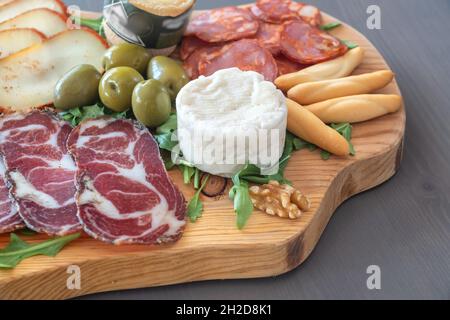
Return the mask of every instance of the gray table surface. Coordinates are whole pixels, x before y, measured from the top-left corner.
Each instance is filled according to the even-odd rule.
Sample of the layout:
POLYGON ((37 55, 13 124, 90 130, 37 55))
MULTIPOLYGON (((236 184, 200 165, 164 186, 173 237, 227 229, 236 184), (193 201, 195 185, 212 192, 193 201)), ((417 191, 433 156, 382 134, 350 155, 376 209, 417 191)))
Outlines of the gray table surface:
MULTIPOLYGON (((311 257, 301 266, 292 272, 275 278, 225 281, 214 281, 126 291, 98 294, 86 297, 90 299, 450 299, 450 50, 450 0, 318 0, 309 2, 353 26, 369 38, 381 52, 395 72, 404 96, 407 110, 407 129, 404 159, 400 170, 396 176, 384 185, 353 198, 342 205, 336 212, 311 257), (376 3, 381 9, 382 30, 369 30, 366 25, 367 7, 376 3), (369 265, 378 265, 381 270, 381 290, 368 290, 366 283, 367 277, 366 270, 369 265)), ((76 4, 85 10, 101 10, 103 0, 67 0, 67 4, 76 4)), ((223 1, 197 0, 197 7, 202 9, 244 3, 251 1, 223 1)))

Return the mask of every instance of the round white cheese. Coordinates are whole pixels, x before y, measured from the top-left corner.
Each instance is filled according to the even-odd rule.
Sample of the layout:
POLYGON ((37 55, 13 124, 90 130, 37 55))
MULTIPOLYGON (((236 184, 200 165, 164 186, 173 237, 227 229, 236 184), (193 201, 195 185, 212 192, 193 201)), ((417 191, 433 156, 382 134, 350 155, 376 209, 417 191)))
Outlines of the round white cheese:
POLYGON ((263 76, 255 72, 250 71, 246 72, 235 68, 218 71, 209 77, 201 77, 187 84, 179 93, 176 101, 178 120, 178 138, 183 158, 205 172, 226 177, 230 177, 248 163, 255 164, 270 174, 276 173, 278 161, 282 154, 285 142, 287 122, 287 108, 284 94, 272 83, 264 80, 263 76))

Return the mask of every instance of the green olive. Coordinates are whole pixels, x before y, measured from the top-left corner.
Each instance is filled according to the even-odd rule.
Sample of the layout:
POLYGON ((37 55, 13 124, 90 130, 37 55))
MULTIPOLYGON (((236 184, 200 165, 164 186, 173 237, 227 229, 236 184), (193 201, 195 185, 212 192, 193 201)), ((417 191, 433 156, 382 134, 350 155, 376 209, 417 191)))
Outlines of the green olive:
POLYGON ((93 65, 80 65, 73 68, 60 79, 55 86, 54 95, 54 104, 55 108, 62 110, 92 105, 97 103, 99 97, 98 92, 98 88, 101 77, 100 73, 93 65))
POLYGON ((181 88, 189 82, 189 78, 182 66, 175 60, 164 56, 157 56, 152 58, 149 64, 148 69, 147 75, 149 79, 155 79, 161 81, 168 89, 172 99, 174 101, 181 88))
POLYGON ((134 89, 132 100, 132 106, 134 114, 139 121, 145 125, 152 128, 157 127, 165 123, 169 118, 171 111, 171 100, 170 95, 166 87, 158 80, 151 79, 140 83, 134 89))
POLYGON ((98 89, 101 101, 105 106, 114 111, 118 112, 122 112, 130 108, 131 106, 133 90, 138 83, 144 80, 141 74, 135 70, 129 67, 118 67, 109 70, 104 74, 100 82, 100 85, 98 89))
POLYGON ((117 67, 121 67, 123 66, 130 67, 138 71, 143 75, 145 75, 146 69, 151 58, 151 54, 145 48, 138 45, 127 43, 124 43, 113 46, 107 50, 103 58, 103 66, 105 70, 108 70, 117 67))

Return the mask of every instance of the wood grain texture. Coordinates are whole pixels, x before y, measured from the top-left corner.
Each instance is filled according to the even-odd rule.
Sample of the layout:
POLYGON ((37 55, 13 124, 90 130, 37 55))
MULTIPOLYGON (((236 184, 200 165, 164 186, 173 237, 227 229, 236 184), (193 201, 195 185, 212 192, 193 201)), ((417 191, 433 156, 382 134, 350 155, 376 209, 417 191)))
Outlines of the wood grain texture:
MULTIPOLYGON (((71 244, 55 258, 37 257, 27 260, 14 270, 0 272, 0 298, 8 299, 19 298, 48 298, 52 299, 67 298, 91 293, 131 288, 138 288, 213 279, 230 279, 264 277, 282 274, 295 268, 309 256, 336 208, 349 197, 376 186, 392 177, 398 168, 405 126, 405 111, 400 112, 354 126, 353 140, 357 153, 356 157, 344 159, 333 158, 328 161, 322 161, 318 152, 300 151, 293 156, 286 171, 287 178, 293 181, 294 185, 312 198, 313 208, 297 221, 287 221, 255 212, 244 230, 239 232, 235 226, 235 218, 230 201, 226 198, 215 200, 205 199, 205 214, 196 224, 189 224, 183 238, 174 245, 159 247, 129 246, 116 247, 96 241, 85 236, 71 244), (66 288, 67 266, 73 264, 80 266, 82 273, 82 290, 72 291, 66 288)), ((382 57, 369 41, 348 25, 333 31, 338 37, 356 42, 367 51, 364 63, 357 69, 356 74, 389 68, 382 57)), ((195 192, 188 186, 183 186, 177 170, 170 174, 188 198, 195 192)), ((397 83, 393 82, 379 93, 400 93, 397 83)), ((0 247, 7 243, 7 236, 1 236, 0 247)), ((336 20, 327 16, 327 21, 336 20)), ((34 239, 44 239, 39 236, 34 239)))

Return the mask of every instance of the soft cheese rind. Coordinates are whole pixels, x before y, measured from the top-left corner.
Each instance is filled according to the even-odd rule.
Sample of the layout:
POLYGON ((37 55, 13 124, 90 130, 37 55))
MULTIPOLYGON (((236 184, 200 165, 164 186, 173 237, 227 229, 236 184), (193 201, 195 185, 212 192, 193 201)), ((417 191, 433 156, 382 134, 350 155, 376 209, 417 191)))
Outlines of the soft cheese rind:
POLYGON ((258 158, 263 154, 273 156, 270 152, 266 154, 265 145, 270 151, 272 147, 277 150, 273 157, 280 157, 284 147, 287 122, 287 109, 285 99, 281 91, 276 88, 273 83, 264 80, 263 76, 255 72, 247 72, 234 68, 219 71, 208 77, 202 77, 191 82, 182 89, 177 97, 178 135, 181 150, 185 159, 194 164, 200 169, 209 173, 228 177, 238 171, 247 162, 255 163, 251 160, 259 159, 255 164, 263 167, 267 167, 267 161, 258 158), (232 136, 241 137, 258 137, 257 149, 248 143, 244 146, 238 143, 226 146, 227 139, 232 136), (218 146, 221 138, 223 142, 223 156, 215 155, 213 161, 204 161, 205 157, 199 160, 198 155, 205 155, 214 147, 218 146), (271 139, 272 129, 276 129, 277 134, 271 139), (194 137, 203 137, 201 145, 194 137), (236 159, 231 163, 227 162, 231 159, 236 159), (264 143, 265 138, 268 142, 264 143))

